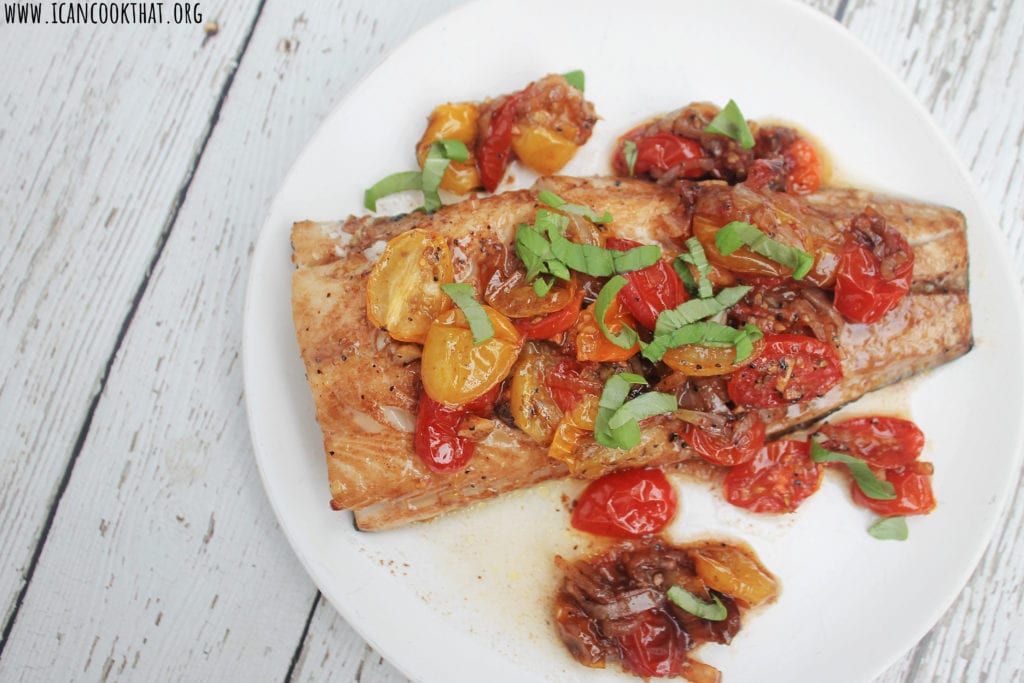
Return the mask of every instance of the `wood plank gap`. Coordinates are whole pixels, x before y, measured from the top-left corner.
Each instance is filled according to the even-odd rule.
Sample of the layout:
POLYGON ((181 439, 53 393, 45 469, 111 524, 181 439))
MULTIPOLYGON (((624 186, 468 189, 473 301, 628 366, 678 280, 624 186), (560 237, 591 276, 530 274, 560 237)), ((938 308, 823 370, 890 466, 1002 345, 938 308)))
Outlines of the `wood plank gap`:
POLYGON ((836 10, 834 17, 837 22, 842 23, 847 9, 849 0, 840 0, 840 3, 836 10))
POLYGON ((294 675, 313 621, 316 612, 321 600, 322 594, 318 590, 302 630, 297 644, 284 678, 284 683, 290 683, 294 675))
POLYGON ((169 216, 158 238, 154 252, 123 321, 75 441, 71 454, 51 503, 23 580, 23 584, 0 637, 0 659, 2 657, 52 528, 60 502, 65 493, 78 458, 81 454, 97 408, 103 395, 115 361, 149 284, 153 271, 161 258, 216 125, 242 59, 247 50, 265 6, 266 0, 259 0, 254 17, 232 61, 232 65, 211 114, 209 122, 175 199, 169 216))

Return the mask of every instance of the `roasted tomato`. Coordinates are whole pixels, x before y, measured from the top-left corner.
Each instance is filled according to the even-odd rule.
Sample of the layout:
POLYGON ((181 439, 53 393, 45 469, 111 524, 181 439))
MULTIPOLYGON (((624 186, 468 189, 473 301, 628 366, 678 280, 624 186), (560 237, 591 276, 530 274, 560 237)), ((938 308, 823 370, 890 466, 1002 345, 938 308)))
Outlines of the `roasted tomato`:
POLYGON ((421 375, 424 389, 434 400, 449 406, 465 404, 487 392, 506 377, 517 359, 522 343, 521 337, 508 318, 488 306, 483 306, 494 329, 494 336, 486 342, 475 344, 467 320, 460 309, 454 308, 442 313, 430 326, 425 339, 421 364, 421 375))
POLYGON ((914 254, 905 237, 886 223, 880 215, 869 209, 852 221, 846 245, 840 256, 835 285, 835 307, 849 320, 865 323, 876 322, 899 304, 909 291, 913 272, 914 254))
POLYGON ((815 338, 794 334, 766 335, 764 349, 758 357, 746 364, 732 376, 728 384, 728 395, 736 404, 757 408, 767 408, 807 401, 823 395, 842 379, 842 369, 833 347, 815 338))
POLYGON ((616 153, 613 158, 613 168, 618 175, 625 176, 630 174, 629 165, 625 157, 623 143, 629 139, 636 144, 637 154, 633 169, 633 175, 638 176, 648 173, 652 169, 663 172, 678 166, 680 170, 678 177, 696 179, 705 175, 706 169, 703 164, 697 163, 706 156, 698 141, 668 133, 659 133, 644 137, 637 135, 635 130, 620 138, 616 153))
POLYGON ((712 376, 730 373, 739 369, 760 355, 764 348, 763 338, 754 342, 752 354, 739 364, 735 363, 736 351, 735 347, 712 347, 690 344, 669 349, 663 356, 663 362, 671 368, 688 376, 712 376))
POLYGON ((522 93, 514 93, 498 100, 493 104, 488 104, 481 118, 475 150, 482 184, 488 192, 495 192, 512 160, 513 125, 516 119, 518 103, 522 93))
POLYGON ((615 638, 621 651, 623 668, 643 677, 670 677, 678 674, 686 662, 686 644, 689 639, 674 619, 662 607, 643 612, 635 618, 635 623, 625 635, 615 638))
POLYGON ((515 424, 536 441, 544 445, 550 444, 556 427, 562 418, 563 410, 555 398, 546 380, 559 364, 559 358, 543 345, 527 341, 512 371, 509 392, 510 408, 515 424))
POLYGON ((658 532, 666 526, 675 515, 677 504, 675 492, 662 471, 655 469, 622 470, 606 475, 590 483, 579 497, 571 517, 572 527, 594 534, 620 538, 637 537, 658 532))
POLYGON ((385 330, 396 340, 423 343, 431 324, 439 315, 452 306, 452 301, 441 289, 442 284, 453 282, 453 268, 451 251, 443 237, 416 228, 400 234, 389 241, 382 255, 371 271, 367 283, 367 316, 373 325, 385 330))
POLYGON ((485 272, 484 298, 488 304, 501 313, 513 319, 533 318, 561 311, 576 300, 579 295, 579 289, 575 277, 565 281, 556 278, 550 290, 543 296, 537 294, 531 281, 527 283, 525 269, 513 250, 501 246, 485 268, 489 267, 485 272))
POLYGON ((444 190, 458 194, 465 194, 481 186, 480 178, 473 149, 477 132, 478 106, 472 102, 440 104, 430 115, 427 128, 417 146, 416 153, 419 165, 422 169, 432 145, 436 140, 453 139, 465 143, 470 153, 469 159, 465 162, 451 161, 442 178, 440 186, 444 190))
POLYGON ((854 502, 883 516, 920 515, 927 514, 935 509, 936 503, 931 484, 933 469, 932 463, 916 461, 904 466, 882 470, 876 470, 876 475, 894 486, 896 498, 891 500, 879 500, 866 497, 855 483, 851 485, 851 492, 854 502))
POLYGON ((527 125, 519 128, 512 141, 512 149, 516 156, 527 166, 542 175, 550 175, 556 173, 572 159, 578 148, 574 142, 552 129, 538 125, 527 125))
POLYGON ((446 406, 433 400, 425 393, 420 395, 417 421, 414 436, 414 450, 428 468, 438 473, 450 473, 464 468, 472 456, 475 449, 475 442, 459 434, 464 417, 469 414, 485 416, 491 412, 499 391, 497 384, 493 389, 466 405, 452 407, 446 406))
POLYGON ((724 482, 726 499, 734 505, 761 513, 773 513, 792 512, 807 498, 819 489, 825 470, 810 458, 808 443, 799 441, 781 440, 766 444, 752 460, 732 468, 727 475, 724 482))
POLYGON ((548 457, 567 463, 571 471, 576 469, 580 464, 575 456, 576 449, 582 439, 593 434, 599 401, 598 395, 587 395, 582 398, 570 409, 565 411, 562 418, 557 425, 548 449, 548 457))
MULTIPOLYGON (((623 348, 609 341, 598 325, 594 313, 594 305, 581 310, 576 326, 575 345, 577 359, 581 361, 609 362, 624 361, 636 354, 639 350, 639 345, 635 344, 630 348, 623 348)), ((605 316, 606 327, 614 334, 618 333, 624 325, 635 328, 635 323, 630 313, 619 302, 618 297, 611 302, 605 316)))
POLYGON ((697 548, 694 552, 695 571, 707 587, 730 596, 746 607, 753 607, 768 601, 778 594, 778 582, 753 557, 738 548, 722 543, 697 548))
POLYGON ((710 462, 725 466, 734 466, 751 460, 763 447, 765 439, 765 423, 756 413, 751 412, 746 414, 733 424, 719 430, 701 428, 690 424, 685 425, 682 435, 685 442, 699 455, 710 462))
MULTIPOLYGON (((684 284, 667 259, 661 259, 657 263, 642 269, 622 274, 628 282, 619 292, 617 296, 619 300, 629 311, 637 322, 650 330, 654 329, 658 316, 662 311, 674 308, 688 299, 684 284)), ((640 242, 610 236, 605 243, 606 248, 622 251, 641 246, 640 242)))
POLYGON ((587 396, 600 396, 602 385, 594 373, 588 370, 595 366, 589 367, 571 358, 563 358, 545 376, 545 382, 552 396, 563 412, 568 412, 587 396))
POLYGON ((850 419, 834 423, 827 423, 821 427, 820 431, 826 438, 822 445, 827 450, 849 454, 862 459, 875 468, 889 469, 905 466, 917 460, 923 449, 925 437, 922 431, 911 421, 899 418, 886 416, 872 416, 850 419))
POLYGON ((560 310, 548 314, 513 320, 514 324, 525 339, 548 339, 565 332, 575 326, 578 320, 583 299, 584 293, 582 289, 578 289, 575 298, 560 310))
POLYGON ((820 188, 822 175, 822 164, 814 145, 804 138, 798 136, 783 152, 787 170, 785 182, 785 190, 789 193, 801 195, 814 193, 820 188))

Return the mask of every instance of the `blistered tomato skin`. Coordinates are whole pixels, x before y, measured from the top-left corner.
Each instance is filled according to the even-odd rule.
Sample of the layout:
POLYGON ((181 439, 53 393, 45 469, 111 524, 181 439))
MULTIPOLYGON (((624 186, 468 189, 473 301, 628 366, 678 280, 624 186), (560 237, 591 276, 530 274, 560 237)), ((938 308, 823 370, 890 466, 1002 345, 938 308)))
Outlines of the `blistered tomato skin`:
POLYGON ((677 505, 676 493, 662 471, 654 469, 640 469, 616 472, 597 479, 589 485, 580 496, 572 514, 571 521, 574 528, 594 534, 619 538, 633 538, 655 533, 663 529, 675 516, 677 505))
POLYGON ((629 165, 625 158, 623 143, 628 140, 634 141, 637 154, 631 175, 640 176, 649 173, 652 169, 659 172, 664 172, 676 166, 682 166, 681 178, 696 179, 702 177, 707 171, 703 164, 698 163, 706 157, 701 146, 697 141, 669 133, 660 133, 640 138, 635 130, 620 139, 613 162, 615 172, 621 176, 630 175, 629 165))
POLYGON ((770 408, 807 401, 823 395, 842 379, 842 368, 832 346, 812 337, 795 334, 766 335, 764 349, 760 355, 735 372, 727 387, 728 395, 736 404, 756 408, 770 408))
POLYGON ((726 476, 724 484, 726 499, 732 504, 758 513, 783 513, 795 511, 802 502, 819 489, 824 475, 824 469, 810 458, 808 443, 800 441, 781 440, 766 444, 752 460, 732 468, 726 476))
POLYGON ((488 192, 494 192, 501 182, 512 159, 513 127, 517 114, 517 108, 523 93, 519 92, 507 96, 494 111, 491 116, 485 133, 478 138, 475 150, 482 184, 488 192))
POLYGON ((730 467, 747 462, 753 458, 764 445, 766 429, 764 421, 755 413, 750 413, 748 417, 743 418, 742 427, 728 437, 688 424, 684 428, 682 435, 684 440, 696 453, 709 462, 730 467))
POLYGON ((911 421, 889 416, 867 416, 823 425, 819 432, 825 436, 822 446, 828 450, 841 452, 863 459, 873 467, 887 469, 905 466, 915 461, 921 455, 925 441, 924 433, 911 421))

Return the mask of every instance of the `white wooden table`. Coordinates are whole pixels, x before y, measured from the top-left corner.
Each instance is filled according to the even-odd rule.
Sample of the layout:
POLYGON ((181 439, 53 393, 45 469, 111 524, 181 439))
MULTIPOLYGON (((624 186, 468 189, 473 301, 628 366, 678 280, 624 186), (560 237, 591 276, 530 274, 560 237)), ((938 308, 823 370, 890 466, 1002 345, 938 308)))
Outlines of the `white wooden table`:
MULTIPOLYGON (((352 85, 415 29, 463 1, 318 0, 303 5, 279 0, 201 2, 202 21, 218 24, 215 35, 200 24, 144 26, 0 25, 0 447, 0 680, 265 680, 404 681, 320 598, 276 524, 258 477, 247 430, 239 352, 248 259, 270 200, 305 141, 352 85)), ((1007 241, 1019 282, 1024 282, 1024 3, 1017 0, 813 0, 809 3, 843 23, 902 78, 935 118, 968 164, 1007 241)), ((1024 680, 1024 500, 1019 490, 970 582, 941 622, 880 681, 1024 680)))

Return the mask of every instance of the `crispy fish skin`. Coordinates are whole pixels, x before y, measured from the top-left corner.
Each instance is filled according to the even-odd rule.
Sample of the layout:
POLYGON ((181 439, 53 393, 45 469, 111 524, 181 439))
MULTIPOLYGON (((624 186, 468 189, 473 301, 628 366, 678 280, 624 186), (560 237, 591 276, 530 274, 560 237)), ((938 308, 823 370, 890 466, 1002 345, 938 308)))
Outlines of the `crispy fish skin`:
MULTIPOLYGON (((297 335, 323 433, 333 508, 353 510, 358 529, 382 530, 429 518, 510 491, 569 474, 565 465, 547 457, 545 448, 499 420, 482 420, 475 456, 466 470, 445 476, 428 471, 413 451, 412 440, 419 387, 418 346, 396 342, 370 324, 365 315, 366 279, 385 241, 415 226, 447 237, 456 254, 456 280, 476 283, 478 261, 488 256, 473 250, 483 242, 511 243, 517 223, 531 222, 537 207, 536 188, 461 202, 429 216, 417 213, 393 218, 365 217, 330 223, 300 222, 293 227, 293 312, 297 335)), ((844 380, 824 396, 800 405, 764 411, 770 434, 777 436, 821 417, 868 392, 966 354, 972 345, 970 311, 966 290, 966 244, 964 218, 956 211, 845 191, 829 191, 813 199, 817 209, 840 221, 863 210, 866 199, 916 246, 942 245, 929 252, 928 266, 902 304, 873 326, 846 324, 842 333, 844 380)), ((655 184, 627 179, 544 178, 537 186, 616 217, 611 233, 650 242, 661 242, 670 253, 687 234, 679 195, 655 184)), ((608 449, 593 443, 583 447, 591 466, 576 473, 593 477, 617 468, 677 463, 693 456, 676 434, 676 422, 661 415, 644 423, 642 444, 630 450, 608 449)))

